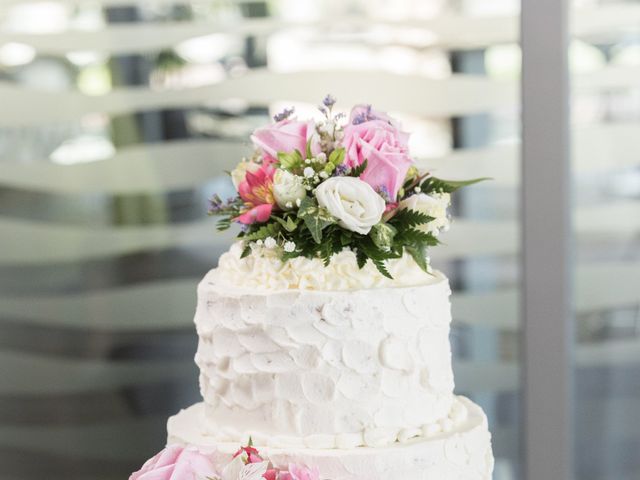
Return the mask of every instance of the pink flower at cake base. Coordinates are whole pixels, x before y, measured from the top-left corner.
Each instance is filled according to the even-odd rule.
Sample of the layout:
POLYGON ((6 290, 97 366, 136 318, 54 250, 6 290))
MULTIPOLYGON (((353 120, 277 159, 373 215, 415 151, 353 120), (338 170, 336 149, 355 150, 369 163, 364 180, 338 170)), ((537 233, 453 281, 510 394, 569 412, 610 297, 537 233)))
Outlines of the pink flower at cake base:
POLYGON ((275 204, 275 198, 273 192, 273 178, 275 173, 275 169, 272 165, 274 160, 266 159, 256 171, 247 171, 244 180, 239 183, 238 187, 238 191, 241 198, 245 203, 246 209, 242 214, 235 218, 237 222, 248 225, 258 222, 259 223, 266 222, 270 217, 275 204))
POLYGON ((273 159, 277 159, 278 152, 291 153, 297 150, 304 155, 306 150, 306 146, 309 139, 311 139, 311 150, 314 155, 318 154, 321 150, 319 142, 316 137, 315 125, 313 121, 308 121, 304 122, 285 119, 263 128, 255 130, 251 138, 255 146, 261 149, 264 155, 273 159))
POLYGON ((280 473, 278 480, 319 480, 319 472, 318 468, 309 468, 304 466, 293 464, 289 464, 288 471, 280 473))
POLYGON ((210 458, 203 454, 192 448, 187 448, 177 445, 170 445, 146 462, 139 471, 132 473, 128 480, 192 480, 195 478, 202 478, 213 477, 218 475, 210 458))
POLYGON ((374 110, 369 106, 357 106, 351 111, 350 122, 344 129, 343 147, 345 148, 345 165, 351 168, 357 167, 367 160, 367 168, 360 178, 369 184, 386 198, 387 202, 395 202, 398 192, 402 185, 408 171, 413 162, 408 153, 408 134, 399 130, 395 124, 388 115, 374 110))
POLYGON ((257 449, 251 446, 246 446, 240 448, 232 457, 235 458, 241 455, 246 454, 247 458, 247 463, 259 463, 265 461, 260 455, 257 449))

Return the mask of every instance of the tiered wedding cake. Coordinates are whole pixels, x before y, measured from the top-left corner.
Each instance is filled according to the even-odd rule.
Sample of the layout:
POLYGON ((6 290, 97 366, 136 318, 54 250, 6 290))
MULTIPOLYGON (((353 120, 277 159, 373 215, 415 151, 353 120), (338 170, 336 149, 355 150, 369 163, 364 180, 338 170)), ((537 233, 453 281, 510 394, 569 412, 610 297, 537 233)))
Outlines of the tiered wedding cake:
POLYGON ((214 197, 211 213, 228 215, 220 224, 224 229, 232 219, 245 225, 241 237, 199 284, 195 321, 199 338, 196 362, 200 369, 200 388, 204 400, 168 420, 169 449, 148 462, 133 478, 192 479, 187 476, 151 476, 159 469, 192 473, 195 478, 294 480, 490 480, 494 465, 486 417, 480 408, 467 399, 455 395, 451 363, 449 283, 444 275, 430 268, 426 248, 437 244, 438 232, 448 228, 447 208, 450 193, 469 182, 449 182, 418 172, 412 166, 407 151, 407 137, 388 116, 365 107, 355 107, 346 127, 330 112, 334 99, 326 98, 326 121, 317 125, 278 117, 276 125, 255 132, 256 156, 231 173, 240 197, 224 202, 214 197), (255 445, 238 451, 239 445, 255 445))

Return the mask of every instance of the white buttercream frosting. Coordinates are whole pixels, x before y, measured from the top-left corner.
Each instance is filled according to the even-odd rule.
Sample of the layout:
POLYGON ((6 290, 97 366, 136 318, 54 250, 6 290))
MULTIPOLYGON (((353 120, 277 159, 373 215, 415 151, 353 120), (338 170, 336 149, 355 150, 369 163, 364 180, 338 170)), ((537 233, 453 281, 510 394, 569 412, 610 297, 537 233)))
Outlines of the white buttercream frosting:
MULTIPOLYGON (((405 442, 382 447, 331 449, 310 448, 301 444, 291 445, 285 448, 257 445, 261 453, 277 467, 286 467, 290 462, 317 467, 323 480, 448 480, 452 479, 467 480, 491 480, 494 463, 491 446, 491 437, 488 430, 486 418, 481 409, 466 398, 458 397, 456 402, 469 415, 448 432, 436 432, 427 437, 416 437, 405 442)), ((228 462, 228 457, 238 449, 237 442, 221 443, 204 430, 204 404, 197 404, 169 419, 168 426, 168 444, 197 445, 203 452, 208 453, 215 448, 221 465, 228 462)))
POLYGON ((311 259, 299 257, 283 262, 274 251, 266 248, 257 248, 247 257, 240 259, 243 247, 239 241, 220 257, 216 274, 228 284, 238 287, 273 291, 297 289, 304 290, 349 290, 420 285, 434 283, 435 279, 431 274, 424 272, 407 253, 401 258, 387 261, 388 269, 392 276, 393 280, 382 275, 372 263, 368 262, 362 269, 358 268, 355 253, 347 249, 333 256, 329 265, 325 267, 320 258, 311 259))
POLYGON ((343 448, 363 445, 380 446, 449 430, 465 415, 456 413, 449 335, 450 321, 449 284, 440 272, 428 276, 429 284, 406 287, 331 291, 289 290, 273 292, 247 288, 231 288, 219 270, 212 270, 200 284, 195 321, 200 339, 196 360, 201 372, 201 391, 206 404, 207 421, 211 434, 221 441, 238 441, 250 435, 258 443, 277 446, 302 444, 317 448, 343 448))

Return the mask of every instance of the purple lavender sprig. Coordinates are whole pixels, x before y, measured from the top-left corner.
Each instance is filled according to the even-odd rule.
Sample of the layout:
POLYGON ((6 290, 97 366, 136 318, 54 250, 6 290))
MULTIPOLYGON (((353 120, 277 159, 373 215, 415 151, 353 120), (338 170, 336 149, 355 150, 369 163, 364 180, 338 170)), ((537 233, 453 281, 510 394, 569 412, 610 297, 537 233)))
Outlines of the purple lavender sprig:
POLYGON ((323 100, 322 103, 324 106, 330 109, 334 106, 336 102, 336 98, 332 95, 331 94, 327 94, 323 100))
POLYGON ((279 122, 285 120, 291 116, 294 112, 296 108, 292 107, 290 108, 286 108, 281 112, 273 116, 273 118, 275 122, 279 122))

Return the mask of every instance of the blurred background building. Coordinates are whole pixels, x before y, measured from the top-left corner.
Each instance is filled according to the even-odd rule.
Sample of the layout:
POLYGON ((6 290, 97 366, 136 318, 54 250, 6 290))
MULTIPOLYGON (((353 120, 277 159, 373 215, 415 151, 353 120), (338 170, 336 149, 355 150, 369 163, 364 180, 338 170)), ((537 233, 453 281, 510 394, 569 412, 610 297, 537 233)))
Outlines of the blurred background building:
MULTIPOLYGON (((231 242, 232 234, 219 235, 206 215, 206 200, 212 192, 232 189, 225 174, 248 149, 248 134, 285 106, 294 105, 299 115, 315 114, 316 105, 327 92, 338 97, 340 108, 368 101, 398 117, 412 134, 411 147, 419 162, 450 178, 490 176, 495 180, 463 191, 454 206, 457 222, 432 260, 451 277, 453 289, 455 371, 458 391, 478 401, 489 415, 497 461, 495 480, 520 480, 520 333, 519 303, 520 93, 519 2, 515 0, 101 0, 3 0, 0 4, 0 460, 0 479, 15 480, 121 480, 164 444, 166 417, 198 399, 193 320, 196 284, 231 242)), ((640 2, 583 0, 571 4, 571 74, 573 210, 575 237, 575 426, 576 478, 583 480, 628 480, 640 478, 640 74, 640 2)))

